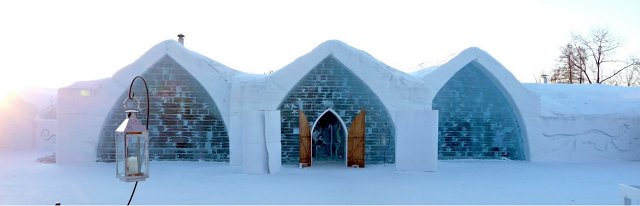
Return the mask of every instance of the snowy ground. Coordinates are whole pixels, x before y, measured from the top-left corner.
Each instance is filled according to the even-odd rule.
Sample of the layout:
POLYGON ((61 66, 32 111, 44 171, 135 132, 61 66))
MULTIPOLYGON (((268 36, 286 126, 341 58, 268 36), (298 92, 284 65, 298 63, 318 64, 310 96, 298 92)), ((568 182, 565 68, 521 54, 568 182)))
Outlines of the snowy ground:
MULTIPOLYGON (((396 172, 393 165, 373 165, 363 169, 355 169, 337 165, 317 164, 312 168, 300 169, 292 165, 284 165, 281 173, 272 175, 255 175, 241 174, 241 167, 232 167, 224 163, 192 162, 150 162, 151 178, 139 184, 131 205, 167 204, 611 204, 623 204, 618 192, 618 184, 640 184, 640 162, 588 163, 541 163, 522 161, 438 161, 439 172, 396 172)), ((36 159, 48 153, 40 151, 24 151, 1 149, 0 154, 0 204, 34 204, 51 205, 60 201, 62 205, 81 204, 126 204, 135 183, 120 182, 115 176, 115 165, 111 163, 98 163, 70 165, 39 163, 36 159)))

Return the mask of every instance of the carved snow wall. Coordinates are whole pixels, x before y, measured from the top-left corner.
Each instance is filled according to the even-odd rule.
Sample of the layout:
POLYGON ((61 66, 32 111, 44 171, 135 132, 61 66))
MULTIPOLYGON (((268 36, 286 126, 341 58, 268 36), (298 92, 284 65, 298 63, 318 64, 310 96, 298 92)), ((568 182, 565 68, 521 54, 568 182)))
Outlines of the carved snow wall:
POLYGON ((548 161, 575 162, 590 162, 597 161, 640 160, 640 123, 640 118, 620 117, 609 116, 605 117, 599 116, 592 117, 585 116, 581 117, 542 117, 543 127, 542 131, 544 139, 544 154, 548 161))
POLYGON ((512 107, 501 90, 497 87, 490 77, 473 64, 469 63, 454 74, 435 96, 431 109, 439 111, 438 140, 438 159, 501 159, 524 160, 525 158, 520 127, 512 107))
POLYGON ((365 163, 370 164, 379 164, 384 162, 393 163, 395 158, 394 137, 394 126, 387 110, 370 88, 340 62, 330 55, 323 60, 301 79, 288 94, 279 107, 282 118, 282 162, 291 164, 299 162, 299 135, 293 131, 298 128, 299 117, 298 109, 302 110, 307 117, 310 124, 316 121, 323 112, 329 108, 333 109, 349 128, 353 119, 362 109, 366 110, 365 153, 365 163))
MULTIPOLYGON (((149 125, 149 159, 154 160, 186 160, 229 161, 229 142, 227 132, 220 112, 216 104, 201 84, 186 70, 172 58, 166 55, 141 75, 147 82, 151 100, 149 125)), ((128 87, 114 104, 103 126, 97 151, 98 161, 115 161, 115 151, 114 132, 117 127, 125 118, 122 102, 128 95, 128 87)), ((140 113, 137 117, 146 124, 146 95, 143 82, 138 80, 133 85, 135 96, 141 99, 140 113)), ((133 105, 133 100, 127 102, 133 105)))

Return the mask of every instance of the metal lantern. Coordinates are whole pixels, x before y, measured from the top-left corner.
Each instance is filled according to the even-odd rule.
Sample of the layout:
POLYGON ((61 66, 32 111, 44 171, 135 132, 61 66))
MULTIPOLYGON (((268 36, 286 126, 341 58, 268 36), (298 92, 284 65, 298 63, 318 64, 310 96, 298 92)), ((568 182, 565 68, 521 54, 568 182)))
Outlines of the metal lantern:
MULTIPOLYGON (((149 156, 148 152, 149 144, 149 135, 148 130, 140 121, 137 117, 139 106, 140 108, 140 100, 131 95, 131 87, 129 93, 129 98, 123 101, 123 105, 125 109, 126 118, 115 131, 116 155, 116 177, 125 182, 132 182, 143 181, 149 177, 149 156), (127 109, 126 103, 128 99, 136 100, 138 104, 136 109, 127 109)), ((148 124, 149 115, 147 114, 147 128, 148 124)), ((147 103, 147 113, 149 110, 147 103)), ((137 76, 134 80, 141 77, 137 76)), ((147 99, 148 97, 148 89, 147 91, 147 99)))
POLYGON ((122 181, 128 182, 143 181, 149 177, 148 150, 148 145, 149 136, 147 130, 137 118, 138 110, 126 110, 127 117, 115 131, 117 172, 117 177, 122 181))

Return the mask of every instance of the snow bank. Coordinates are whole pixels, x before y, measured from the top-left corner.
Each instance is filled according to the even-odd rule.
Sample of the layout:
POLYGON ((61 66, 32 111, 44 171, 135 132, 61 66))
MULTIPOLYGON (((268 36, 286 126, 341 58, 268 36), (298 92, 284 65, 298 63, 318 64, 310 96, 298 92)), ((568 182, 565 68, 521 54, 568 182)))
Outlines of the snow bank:
MULTIPOLYGON (((328 165, 316 164, 310 168, 301 169, 292 165, 284 165, 280 173, 272 175, 254 175, 242 174, 240 167, 233 167, 223 163, 195 162, 160 162, 150 162, 150 178, 138 184, 131 205, 138 205, 432 205, 620 205, 622 201, 617 188, 618 184, 640 184, 639 162, 575 163, 555 163, 520 161, 438 161, 438 172, 396 172, 393 165, 372 165, 362 169, 347 168, 342 165, 328 165)), ((92 163, 63 166, 36 162, 37 158, 51 153, 31 153, 24 151, 0 150, 0 178, 0 205, 52 205, 58 201, 63 205, 122 205, 128 202, 134 183, 123 183, 114 176, 115 163, 92 163)))

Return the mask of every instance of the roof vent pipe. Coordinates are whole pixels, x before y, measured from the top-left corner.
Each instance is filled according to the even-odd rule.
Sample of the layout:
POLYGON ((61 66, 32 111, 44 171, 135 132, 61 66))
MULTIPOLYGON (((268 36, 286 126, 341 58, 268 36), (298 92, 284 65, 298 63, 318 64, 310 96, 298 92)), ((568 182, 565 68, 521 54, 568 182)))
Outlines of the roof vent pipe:
POLYGON ((184 39, 185 35, 181 34, 176 35, 179 37, 178 42, 182 44, 183 46, 184 44, 184 39))
POLYGON ((544 84, 547 84, 548 83, 547 76, 549 75, 544 74, 543 76, 542 74, 544 84))

